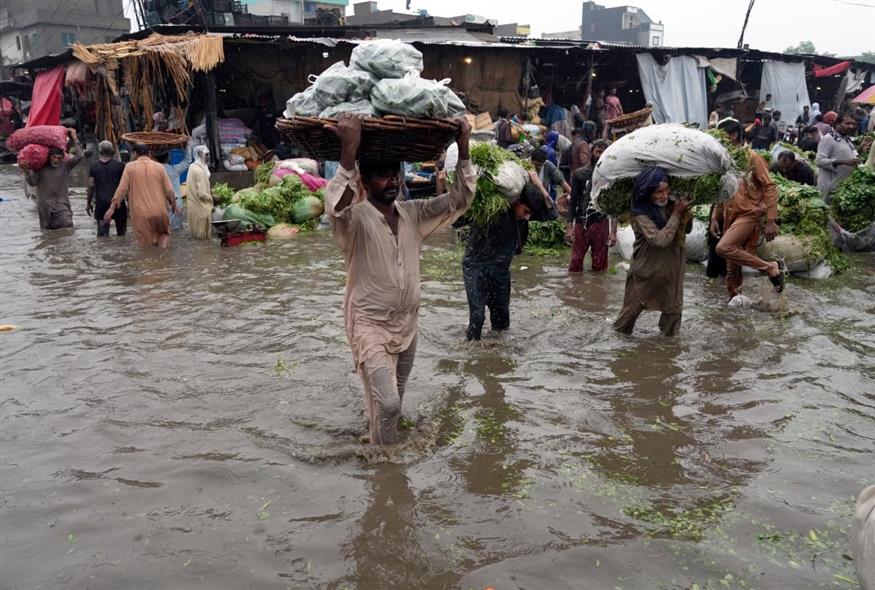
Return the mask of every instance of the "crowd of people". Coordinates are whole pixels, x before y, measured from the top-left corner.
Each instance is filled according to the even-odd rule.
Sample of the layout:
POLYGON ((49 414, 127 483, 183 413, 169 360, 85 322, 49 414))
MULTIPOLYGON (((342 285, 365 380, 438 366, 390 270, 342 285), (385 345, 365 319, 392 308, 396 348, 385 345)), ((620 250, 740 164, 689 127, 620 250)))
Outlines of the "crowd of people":
MULTIPOLYGON (((772 153, 776 157, 769 170, 799 183, 817 186, 826 202, 830 201, 832 192, 840 182, 849 176, 858 162, 858 155, 851 140, 854 136, 875 131, 875 119, 872 115, 873 108, 860 107, 840 113, 833 111, 821 113, 819 104, 805 105, 793 125, 784 120, 781 112, 772 108, 773 98, 769 93, 758 105, 754 121, 744 129, 744 135, 753 149, 772 153), (814 163, 817 168, 817 173, 793 151, 783 148, 782 144, 795 146, 802 152, 816 153, 814 163)), ((722 118, 733 118, 734 114, 730 105, 724 105, 711 112, 708 125, 714 128, 722 118)))
MULTIPOLYGON (((327 218, 346 261, 348 280, 344 309, 353 357, 365 387, 372 441, 387 443, 397 439, 394 424, 415 352, 419 289, 419 250, 423 239, 443 227, 470 225, 461 262, 469 311, 466 339, 480 341, 488 310, 492 330, 501 331, 510 327, 511 261, 526 243, 530 221, 564 220, 566 241, 571 245, 568 272, 583 273, 585 255, 590 253, 592 273, 607 272, 609 248, 617 242, 617 222, 596 208, 592 199, 593 172, 611 141, 604 138, 605 121, 623 111, 614 91, 596 95, 586 116, 577 112, 569 139, 552 129, 539 141, 515 132, 512 114, 500 108, 494 139, 500 147, 519 154, 530 153, 531 168, 520 196, 484 227, 462 218, 474 198, 476 179, 469 155, 470 124, 463 122, 455 147, 454 181, 447 185, 445 170, 438 177, 439 196, 424 200, 405 198, 403 162, 356 162, 362 127, 359 116, 342 116, 336 129, 343 151, 325 193, 327 218)), ((816 182, 825 199, 858 162, 850 138, 862 124, 853 113, 820 115, 816 102, 799 119, 829 126, 828 133, 810 124, 804 136, 817 133, 817 174, 791 150, 780 151, 771 169, 757 148, 769 149, 782 132, 786 138, 792 127, 780 125, 781 114, 770 110, 771 95, 760 105, 762 118, 746 129, 726 109, 716 113, 716 126, 738 145, 749 145, 751 166, 733 198, 710 209, 708 276, 724 275, 729 298, 741 294, 744 266, 761 271, 781 293, 785 272, 779 263, 762 260, 755 252, 762 233, 768 242, 778 234, 777 190, 769 172, 812 185, 816 182)), ((133 145, 133 162, 119 162, 116 146, 104 140, 98 147, 98 159, 89 169, 86 211, 96 219, 98 236, 107 236, 113 221, 118 235, 125 235, 129 217, 138 245, 168 247, 172 232, 183 228, 180 176, 187 172, 186 222, 193 238, 210 238, 213 203, 210 185, 209 150, 203 146, 174 166, 164 152, 156 153, 144 145, 133 145)), ((629 335, 642 311, 661 311, 660 331, 674 337, 681 327, 686 236, 692 225, 689 195, 673 194, 666 169, 651 166, 635 179, 628 218, 635 238, 624 301, 613 328, 629 335)), ((70 131, 70 158, 59 149, 52 153, 49 165, 38 171, 26 170, 27 182, 37 188, 40 225, 45 230, 73 226, 68 187, 70 172, 84 157, 75 133, 70 131)))
MULTIPOLYGON (((98 144, 98 159, 88 169, 86 213, 96 221, 98 237, 107 237, 114 222, 117 236, 126 235, 129 217, 139 246, 169 247, 171 233, 183 231, 186 220, 192 239, 210 239, 213 201, 210 183, 209 150, 202 146, 195 149, 193 161, 186 154, 178 164, 171 164, 167 150, 156 151, 143 144, 131 145, 131 162, 121 161, 117 147, 107 140, 98 144), (184 207, 180 178, 187 173, 187 206, 184 207)), ((35 189, 40 228, 53 230, 73 227, 73 214, 70 199, 70 181, 72 170, 82 162, 85 153, 74 130, 69 129, 69 157, 60 149, 52 150, 48 164, 40 170, 30 170, 24 165, 26 182, 35 189)))

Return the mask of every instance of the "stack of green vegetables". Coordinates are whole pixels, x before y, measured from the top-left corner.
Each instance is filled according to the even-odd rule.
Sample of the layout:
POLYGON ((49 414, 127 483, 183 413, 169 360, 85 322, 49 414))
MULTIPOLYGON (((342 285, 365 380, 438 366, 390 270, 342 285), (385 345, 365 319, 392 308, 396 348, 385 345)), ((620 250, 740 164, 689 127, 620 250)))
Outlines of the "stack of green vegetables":
POLYGON ((830 205, 832 216, 845 230, 852 232, 858 232, 868 228, 875 220, 875 171, 863 166, 858 166, 847 179, 840 184, 833 193, 830 205))
POLYGON ((827 227, 829 211, 818 190, 814 187, 795 182, 773 173, 772 178, 778 191, 778 201, 780 232, 801 238, 811 246, 810 260, 825 260, 836 274, 846 271, 850 264, 849 257, 833 246, 827 227))
POLYGON ((236 191, 231 186, 226 183, 218 183, 211 188, 214 205, 220 207, 224 207, 231 203, 233 197, 236 191))
POLYGON ((316 228, 324 208, 324 200, 323 191, 311 192, 295 174, 289 174, 276 186, 268 187, 266 181, 260 182, 253 187, 238 191, 234 196, 224 215, 224 219, 251 219, 264 227, 270 227, 276 224, 298 224, 301 231, 309 231, 316 228))
MULTIPOLYGON (((720 193, 722 182, 722 174, 712 173, 699 176, 691 177, 670 176, 670 186, 673 193, 691 195, 695 204, 709 204, 716 201, 720 193)), ((607 214, 614 217, 619 217, 629 212, 633 192, 634 178, 623 178, 616 181, 600 193, 598 199, 599 207, 607 214)), ((745 148, 730 141, 729 137, 721 130, 713 129, 708 131, 709 135, 718 140, 729 153, 736 167, 742 171, 747 171, 749 167, 749 153, 745 148)))
POLYGON ((529 222, 528 238, 526 243, 525 250, 526 254, 541 255, 547 255, 560 253, 568 247, 565 241, 565 233, 566 225, 563 219, 556 219, 549 221, 533 221, 529 222))
POLYGON ((495 184, 494 179, 500 165, 508 161, 515 162, 525 169, 531 169, 531 163, 522 160, 509 151, 491 143, 483 142, 470 145, 471 161, 480 169, 476 187, 476 194, 471 206, 466 214, 472 221, 480 226, 485 227, 500 214, 508 209, 509 205, 507 198, 499 192, 495 184))

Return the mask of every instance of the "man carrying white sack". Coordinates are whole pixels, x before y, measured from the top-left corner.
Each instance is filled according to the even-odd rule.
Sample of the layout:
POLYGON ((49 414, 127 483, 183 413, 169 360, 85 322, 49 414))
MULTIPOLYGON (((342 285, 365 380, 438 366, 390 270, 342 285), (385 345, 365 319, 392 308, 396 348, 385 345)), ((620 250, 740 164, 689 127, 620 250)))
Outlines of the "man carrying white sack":
POLYGON ((325 189, 325 202, 335 240, 343 253, 347 275, 347 285, 344 302, 345 323, 356 369, 364 385, 366 409, 370 425, 370 441, 375 444, 392 444, 398 441, 397 423, 400 416, 402 399, 415 355, 420 297, 420 250, 423 240, 433 233, 449 226, 468 209, 474 199, 476 179, 469 153, 470 125, 461 118, 458 139, 459 157, 455 180, 448 193, 426 200, 396 201, 401 191, 401 162, 360 161, 356 173, 356 162, 362 134, 362 121, 357 115, 343 114, 334 129, 341 143, 340 167, 325 189), (359 178, 364 191, 362 195, 357 190, 359 178))

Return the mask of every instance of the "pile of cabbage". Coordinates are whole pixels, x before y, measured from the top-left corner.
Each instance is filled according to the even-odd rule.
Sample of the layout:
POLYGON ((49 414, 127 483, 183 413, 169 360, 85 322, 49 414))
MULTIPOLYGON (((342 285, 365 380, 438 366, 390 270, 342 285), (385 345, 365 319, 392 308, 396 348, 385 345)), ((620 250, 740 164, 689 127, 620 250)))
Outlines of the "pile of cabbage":
POLYGON ((266 183, 263 176, 255 186, 241 190, 234 194, 229 205, 224 209, 223 220, 240 220, 245 228, 254 225, 271 230, 268 234, 272 237, 288 237, 316 229, 324 209, 324 194, 321 188, 313 190, 317 186, 312 183, 314 176, 300 170, 277 176, 279 169, 272 166, 272 172, 265 176, 269 179, 266 183))

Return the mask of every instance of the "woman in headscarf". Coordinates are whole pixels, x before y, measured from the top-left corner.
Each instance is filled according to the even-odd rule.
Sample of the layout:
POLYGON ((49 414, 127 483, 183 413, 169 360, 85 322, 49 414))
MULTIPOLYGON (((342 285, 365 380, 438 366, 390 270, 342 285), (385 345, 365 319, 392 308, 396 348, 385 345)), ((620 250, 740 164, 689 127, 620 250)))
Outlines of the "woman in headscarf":
POLYGON ((206 146, 198 146, 194 152, 194 161, 189 168, 187 180, 188 197, 187 210, 188 225, 193 239, 207 239, 211 237, 211 228, 213 201, 211 193, 209 162, 210 154, 206 146))
POLYGON ((614 324, 614 329, 620 333, 631 334, 640 313, 645 310, 658 310, 662 312, 659 322, 660 331, 666 336, 675 336, 680 329, 683 303, 683 283, 685 260, 684 242, 690 219, 688 212, 688 201, 684 198, 679 198, 672 203, 669 199, 669 180, 667 172, 662 168, 653 166, 644 170, 635 179, 632 200, 632 226, 635 236, 631 267, 628 273, 623 306, 614 324))
POLYGON ((811 104, 811 109, 809 115, 809 124, 812 124, 814 121, 816 116, 822 115, 819 103, 815 102, 811 104))
POLYGON ((558 166, 558 154, 557 156, 559 138, 560 136, 558 132, 554 131, 551 131, 546 135, 544 148, 547 153, 547 159, 555 165, 553 166, 558 166))

